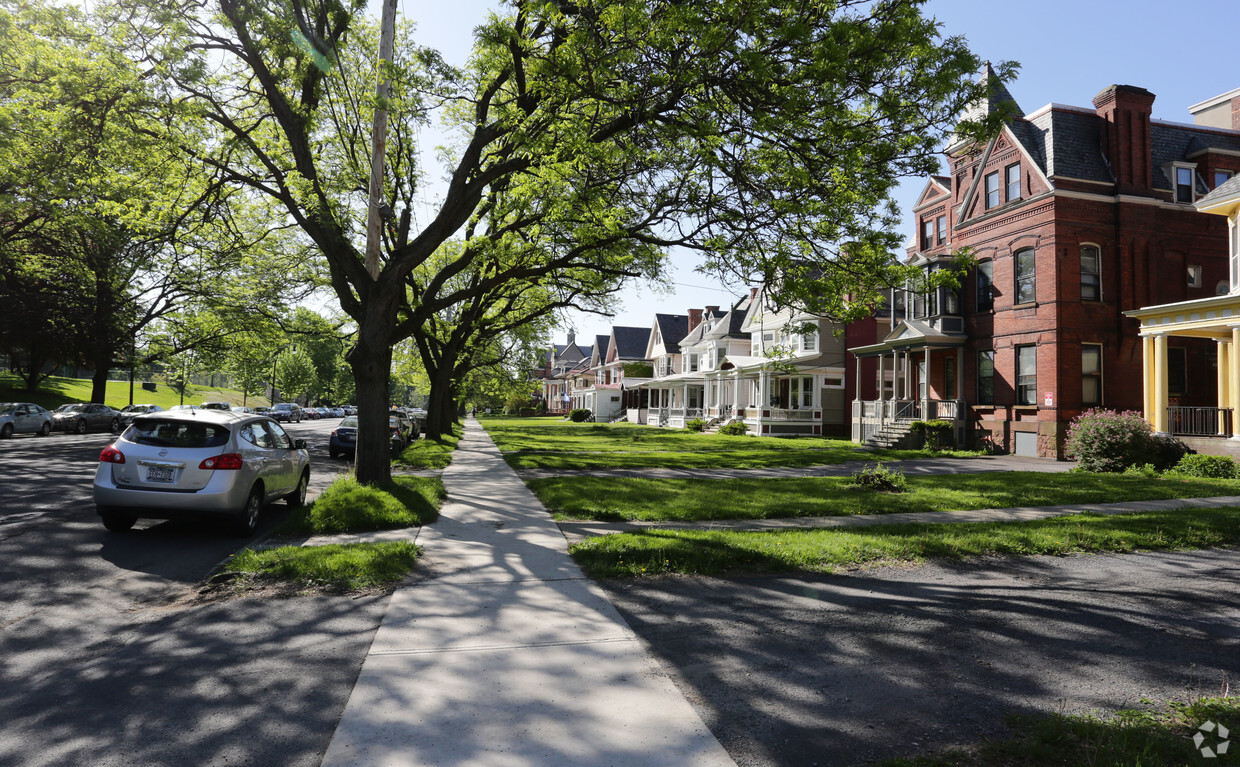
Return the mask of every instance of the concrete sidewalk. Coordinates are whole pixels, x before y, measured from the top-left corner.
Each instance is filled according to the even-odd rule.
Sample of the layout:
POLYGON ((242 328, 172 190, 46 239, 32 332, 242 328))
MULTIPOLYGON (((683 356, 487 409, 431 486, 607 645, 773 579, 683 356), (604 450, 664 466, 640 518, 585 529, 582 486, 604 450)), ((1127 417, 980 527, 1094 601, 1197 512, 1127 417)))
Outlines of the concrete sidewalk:
POLYGON ((601 592, 568 557, 566 540, 545 510, 501 458, 489 436, 472 419, 466 421, 465 436, 443 478, 450 496, 437 523, 419 533, 422 578, 394 594, 324 759, 323 766, 366 765, 538 767, 579 766, 641 767, 724 766, 735 764, 601 592))

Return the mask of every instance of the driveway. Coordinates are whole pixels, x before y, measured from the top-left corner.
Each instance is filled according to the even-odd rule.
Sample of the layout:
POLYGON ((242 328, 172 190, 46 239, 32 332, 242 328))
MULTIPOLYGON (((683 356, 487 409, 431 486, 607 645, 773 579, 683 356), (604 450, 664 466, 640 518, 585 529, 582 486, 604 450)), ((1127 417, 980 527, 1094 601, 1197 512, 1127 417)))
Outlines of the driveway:
POLYGON ((1218 694, 1225 681, 1240 677, 1240 550, 978 560, 816 577, 756 577, 729 579, 666 577, 602 583, 630 626, 641 635, 740 767, 856 765, 1004 735, 1004 714, 1011 712, 1078 712, 1140 706, 1142 697, 1159 700, 1218 694))

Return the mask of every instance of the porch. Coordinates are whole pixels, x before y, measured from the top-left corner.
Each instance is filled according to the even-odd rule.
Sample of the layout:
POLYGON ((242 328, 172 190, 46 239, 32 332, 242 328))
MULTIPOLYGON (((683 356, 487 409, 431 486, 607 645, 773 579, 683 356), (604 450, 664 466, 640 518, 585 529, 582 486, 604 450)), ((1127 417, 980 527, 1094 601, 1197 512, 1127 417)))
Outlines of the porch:
POLYGON ((855 399, 853 403, 851 439, 855 442, 871 442, 876 435, 892 426, 903 428, 915 421, 940 420, 952 422, 955 444, 964 445, 967 441, 968 405, 963 396, 964 343, 966 339, 963 334, 945 333, 926 323, 905 319, 899 323, 881 343, 848 349, 857 357, 855 391, 859 393, 867 389, 863 385, 863 360, 872 359, 877 362, 873 370, 878 398, 874 400, 855 399))

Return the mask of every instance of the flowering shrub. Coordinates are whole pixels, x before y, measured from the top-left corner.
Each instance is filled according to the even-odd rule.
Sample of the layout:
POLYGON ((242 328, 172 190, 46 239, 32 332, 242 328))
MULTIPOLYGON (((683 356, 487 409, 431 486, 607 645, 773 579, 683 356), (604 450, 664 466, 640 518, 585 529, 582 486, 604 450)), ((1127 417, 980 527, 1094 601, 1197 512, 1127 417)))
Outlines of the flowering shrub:
POLYGON ((1151 427, 1141 414, 1135 411, 1120 412, 1102 409, 1092 409, 1081 414, 1069 427, 1066 446, 1068 456, 1077 460, 1083 470, 1093 472, 1123 472, 1127 467, 1151 464, 1158 470, 1164 470, 1176 464, 1190 449, 1180 441, 1170 437, 1159 437, 1153 434, 1151 427))
POLYGON ((1181 475, 1194 477, 1214 479, 1230 479, 1240 477, 1240 467, 1230 456, 1197 455, 1184 455, 1174 467, 1174 472, 1181 475))

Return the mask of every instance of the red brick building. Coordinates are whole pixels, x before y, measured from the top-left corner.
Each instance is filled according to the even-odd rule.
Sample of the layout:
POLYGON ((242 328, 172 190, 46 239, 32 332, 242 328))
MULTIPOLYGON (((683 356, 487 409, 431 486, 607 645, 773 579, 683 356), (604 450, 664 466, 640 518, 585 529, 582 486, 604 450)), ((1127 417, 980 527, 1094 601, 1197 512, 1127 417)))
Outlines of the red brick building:
MULTIPOLYGON (((978 264, 959 290, 907 296, 907 315, 882 342, 853 350, 862 362, 859 378, 892 379, 890 400, 858 404, 883 420, 941 417, 957 419, 959 436, 970 441, 989 435, 996 444, 1018 454, 1061 457, 1068 423, 1090 407, 1140 410, 1144 404, 1140 323, 1122 313, 1142 307, 1208 297, 1228 291, 1227 220, 1198 214, 1192 203, 1240 171, 1240 90, 1196 106, 1193 125, 1152 119, 1155 95, 1135 86, 1111 85, 1096 95, 1092 108, 1052 104, 1010 122, 985 146, 957 144, 946 149, 950 175, 930 178, 914 210, 919 225, 908 259, 932 271, 948 261, 951 253, 968 247, 978 264)), ((1171 404, 1214 404, 1216 397, 1215 351, 1211 341, 1176 337, 1168 350, 1171 404)), ((1009 102, 1009 114, 1021 114, 1005 87, 995 86, 985 110, 1009 102)))

